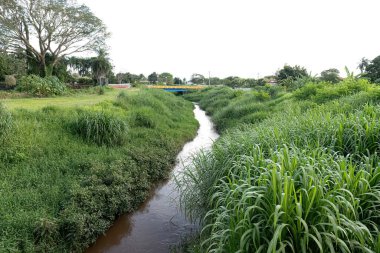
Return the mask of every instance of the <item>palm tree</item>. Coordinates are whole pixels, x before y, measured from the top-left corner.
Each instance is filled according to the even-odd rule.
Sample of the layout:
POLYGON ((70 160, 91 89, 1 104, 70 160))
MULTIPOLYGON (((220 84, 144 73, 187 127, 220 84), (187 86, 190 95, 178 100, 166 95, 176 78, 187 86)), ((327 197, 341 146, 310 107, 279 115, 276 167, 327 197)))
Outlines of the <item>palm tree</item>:
POLYGON ((358 66, 358 69, 360 69, 362 75, 365 72, 370 63, 370 61, 364 57, 361 60, 361 61, 358 66))
POLYGON ((94 79, 96 79, 98 84, 103 86, 106 82, 102 83, 104 82, 101 81, 106 79, 107 75, 112 69, 112 64, 111 64, 109 59, 108 54, 105 49, 99 49, 98 52, 98 56, 92 58, 92 71, 94 79))

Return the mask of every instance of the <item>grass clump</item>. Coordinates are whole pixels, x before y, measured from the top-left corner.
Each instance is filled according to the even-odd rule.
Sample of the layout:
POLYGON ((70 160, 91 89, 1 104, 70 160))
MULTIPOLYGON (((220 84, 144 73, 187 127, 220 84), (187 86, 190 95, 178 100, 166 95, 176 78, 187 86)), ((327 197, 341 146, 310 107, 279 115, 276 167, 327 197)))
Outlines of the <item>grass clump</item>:
MULTIPOLYGON (((210 152, 205 152, 197 156, 180 181, 182 188, 182 202, 187 213, 195 219, 199 220, 202 226, 198 251, 203 252, 371 252, 379 252, 380 207, 380 172, 379 168, 380 106, 377 94, 379 88, 370 84, 366 81, 349 79, 335 85, 320 83, 310 83, 293 92, 263 102, 256 99, 248 92, 237 98, 233 98, 226 107, 213 108, 211 115, 219 129, 223 129, 223 135, 214 145, 210 152), (253 116, 262 114, 259 121, 253 116), (253 117, 251 123, 248 117, 253 117)), ((202 102, 202 96, 198 94, 202 102)))
POLYGON ((94 143, 101 146, 103 145, 110 146, 121 145, 125 142, 125 137, 128 127, 125 119, 119 117, 109 112, 102 110, 104 111, 83 111, 79 112, 78 116, 75 122, 71 124, 72 131, 86 141, 90 143, 94 143))

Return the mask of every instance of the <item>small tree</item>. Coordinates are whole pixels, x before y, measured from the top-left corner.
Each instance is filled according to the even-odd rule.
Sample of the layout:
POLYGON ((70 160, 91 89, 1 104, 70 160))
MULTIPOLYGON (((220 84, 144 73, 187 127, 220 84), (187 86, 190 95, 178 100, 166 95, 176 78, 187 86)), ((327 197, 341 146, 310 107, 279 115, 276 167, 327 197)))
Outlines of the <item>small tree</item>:
POLYGON ((156 72, 154 72, 148 76, 148 81, 153 84, 156 84, 158 80, 158 76, 156 72))
POLYGON ((306 77, 308 76, 307 70, 303 67, 296 65, 294 67, 287 65, 286 64, 283 68, 276 73, 276 77, 277 81, 281 83, 285 81, 286 82, 297 79, 297 78, 306 77))
POLYGON ((368 78, 373 82, 376 83, 380 83, 380 56, 378 56, 372 60, 365 69, 365 71, 362 75, 368 78))
POLYGON ((179 85, 183 84, 183 82, 181 78, 177 77, 174 78, 174 83, 175 85, 179 85))
POLYGON ((366 71, 366 70, 370 63, 370 61, 364 57, 363 57, 360 62, 358 66, 358 70, 359 68, 362 74, 366 71))
POLYGON ((200 74, 195 73, 191 76, 191 80, 190 81, 194 84, 204 84, 205 80, 205 77, 204 76, 200 74))
POLYGON ((334 68, 333 68, 331 69, 325 70, 321 72, 320 80, 329 82, 333 83, 337 83, 341 81, 341 79, 339 75, 340 71, 334 68))
POLYGON ((167 72, 165 72, 161 73, 158 77, 158 82, 160 83, 164 83, 168 85, 172 85, 173 83, 173 75, 167 72))
POLYGON ((98 52, 98 56, 96 57, 91 58, 92 60, 92 67, 91 65, 93 77, 97 82, 100 85, 104 85, 108 76, 112 71, 112 66, 108 57, 108 55, 105 50, 101 49, 98 52))

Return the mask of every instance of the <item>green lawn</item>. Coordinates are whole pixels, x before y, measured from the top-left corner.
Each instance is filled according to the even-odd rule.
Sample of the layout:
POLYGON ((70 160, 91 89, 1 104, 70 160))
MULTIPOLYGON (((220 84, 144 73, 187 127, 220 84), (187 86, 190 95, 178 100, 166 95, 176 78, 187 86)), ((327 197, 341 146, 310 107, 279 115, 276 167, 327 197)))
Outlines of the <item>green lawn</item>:
MULTIPOLYGON (((96 104, 103 101, 115 99, 122 90, 118 89, 109 89, 106 93, 102 95, 94 94, 78 94, 67 96, 60 97, 38 98, 30 98, 4 99, 0 99, 0 103, 1 103, 11 110, 20 108, 24 109, 37 110, 47 106, 72 107, 78 106, 91 105, 96 104)), ((130 91, 134 91, 137 89, 127 90, 130 91)))

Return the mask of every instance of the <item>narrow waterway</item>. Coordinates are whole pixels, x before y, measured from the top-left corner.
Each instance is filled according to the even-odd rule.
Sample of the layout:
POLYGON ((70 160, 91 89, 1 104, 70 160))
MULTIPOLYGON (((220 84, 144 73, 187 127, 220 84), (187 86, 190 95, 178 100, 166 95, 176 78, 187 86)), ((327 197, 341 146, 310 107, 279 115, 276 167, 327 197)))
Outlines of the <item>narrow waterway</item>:
POLYGON ((190 163, 193 155, 203 149, 209 149, 214 141, 219 137, 214 128, 210 118, 195 104, 194 114, 200 125, 196 137, 190 142, 186 144, 178 155, 176 165, 169 180, 160 184, 152 192, 151 196, 135 213, 120 217, 104 236, 99 237, 95 244, 85 252, 90 253, 168 253, 170 248, 180 243, 182 238, 196 229, 196 225, 190 222, 183 214, 179 208, 178 198, 179 196, 173 176, 180 174, 184 167, 190 163))

